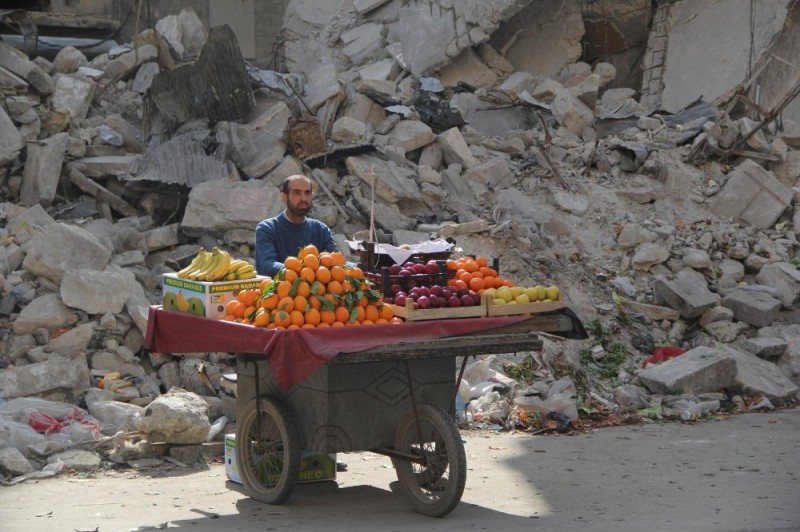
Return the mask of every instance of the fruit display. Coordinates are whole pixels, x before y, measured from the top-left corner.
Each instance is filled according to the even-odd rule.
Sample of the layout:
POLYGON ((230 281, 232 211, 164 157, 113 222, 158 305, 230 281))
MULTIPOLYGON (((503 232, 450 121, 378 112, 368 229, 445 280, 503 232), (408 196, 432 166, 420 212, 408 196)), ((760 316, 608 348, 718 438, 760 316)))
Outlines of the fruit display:
POLYGON ((386 298, 387 302, 402 306, 407 306, 407 301, 413 301, 412 309, 449 308, 468 307, 481 305, 481 294, 467 288, 458 288, 436 284, 431 286, 414 286, 407 292, 400 290, 392 298, 386 298))
POLYGON ((326 328, 331 327, 377 325, 402 322, 404 320, 395 317, 391 307, 387 305, 360 268, 348 265, 344 256, 338 252, 319 252, 315 246, 309 245, 299 251, 298 255, 287 257, 284 262, 284 268, 272 279, 264 279, 257 289, 242 290, 237 293, 236 298, 227 304, 224 314, 218 319, 272 329, 326 328))
POLYGON ((203 281, 207 282, 241 280, 253 279, 257 276, 254 267, 245 260, 232 258, 227 251, 214 247, 210 252, 202 247, 189 265, 177 272, 178 278, 194 281, 203 281))
POLYGON ((492 298, 492 304, 496 305, 503 304, 524 304, 540 302, 547 302, 558 301, 560 297, 560 289, 556 286, 545 287, 541 285, 526 287, 510 287, 504 286, 498 289, 489 289, 484 292, 492 298))
POLYGON ((446 261, 448 271, 451 272, 447 285, 457 288, 468 288, 482 295, 484 290, 492 288, 499 288, 503 286, 510 287, 514 286, 513 281, 504 278, 499 275, 496 264, 494 267, 490 267, 487 258, 480 256, 475 257, 469 256, 457 259, 451 259, 446 261))

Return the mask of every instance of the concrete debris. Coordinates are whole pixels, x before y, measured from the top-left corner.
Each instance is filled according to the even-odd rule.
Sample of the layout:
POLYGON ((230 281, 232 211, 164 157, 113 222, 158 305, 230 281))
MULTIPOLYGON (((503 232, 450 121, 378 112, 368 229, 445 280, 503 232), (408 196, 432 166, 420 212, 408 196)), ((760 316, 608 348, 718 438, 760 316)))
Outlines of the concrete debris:
POLYGON ((172 12, 122 45, 96 56, 65 46, 51 59, 30 56, 0 41, 0 400, 0 427, 11 426, 13 445, 0 433, 0 473, 20 479, 55 474, 64 467, 90 471, 98 464, 67 453, 79 439, 91 439, 105 459, 144 467, 161 461, 165 443, 182 446, 184 459, 199 460, 213 420, 235 419, 235 399, 220 385, 222 373, 236 371, 229 353, 151 354, 141 349, 150 306, 161 302, 161 275, 188 263, 200 247, 224 247, 244 260, 253 258, 255 224, 282 209, 277 187, 286 176, 304 172, 318 183, 313 215, 330 226, 351 261, 347 241, 367 238, 373 212, 377 239, 398 246, 432 238, 455 238, 458 253, 497 258, 503 275, 521 285, 559 285, 594 336, 586 342, 561 342, 545 337, 542 352, 497 356, 461 387, 458 419, 490 426, 534 426, 534 418, 573 421, 601 416, 665 417, 686 421, 761 404, 780 407, 800 401, 800 271, 798 265, 800 217, 800 86, 785 59, 799 55, 794 34, 800 3, 771 2, 751 13, 748 3, 628 0, 610 3, 502 0, 433 4, 395 0, 357 0, 351 3, 290 0, 273 60, 245 61, 230 26, 213 27, 193 9, 172 12), (18 401, 52 416, 70 434, 49 438, 3 406, 18 401), (78 414, 95 425, 76 424, 78 414))

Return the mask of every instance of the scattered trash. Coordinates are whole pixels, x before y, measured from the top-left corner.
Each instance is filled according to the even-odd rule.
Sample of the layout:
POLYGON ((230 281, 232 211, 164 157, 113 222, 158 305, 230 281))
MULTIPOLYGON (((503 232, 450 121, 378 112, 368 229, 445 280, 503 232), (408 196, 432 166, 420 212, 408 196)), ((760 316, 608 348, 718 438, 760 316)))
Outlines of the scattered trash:
POLYGON ((656 348, 654 354, 647 359, 641 364, 644 369, 648 364, 657 363, 661 363, 672 359, 684 354, 685 350, 678 347, 662 347, 656 348))

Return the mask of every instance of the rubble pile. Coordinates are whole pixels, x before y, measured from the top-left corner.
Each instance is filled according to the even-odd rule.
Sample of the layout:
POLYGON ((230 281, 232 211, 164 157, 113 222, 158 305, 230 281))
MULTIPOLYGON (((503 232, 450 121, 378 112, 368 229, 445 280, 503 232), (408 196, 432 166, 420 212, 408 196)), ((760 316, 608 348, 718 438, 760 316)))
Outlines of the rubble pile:
MULTIPOLYGON (((573 1, 551 11, 518 0, 454 4, 448 7, 377 0, 319 6, 300 0, 286 8, 282 71, 260 69, 241 60, 234 33, 227 27, 206 28, 191 9, 167 17, 132 41, 90 60, 75 48, 63 48, 53 61, 29 57, 0 41, 0 220, 0 469, 11 476, 30 475, 49 461, 52 469, 83 445, 118 463, 165 452, 148 441, 196 445, 220 433, 235 415, 233 398, 221 387, 221 376, 233 369, 229 353, 159 354, 142 351, 149 306, 161 302, 161 275, 184 267, 200 247, 221 247, 252 263, 255 224, 282 209, 276 185, 289 174, 306 173, 319 185, 313 215, 332 227, 343 252, 347 240, 366 238, 372 212, 379 239, 397 245, 439 237, 456 239, 460 253, 499 256, 503 273, 523 285, 558 284, 593 335, 584 343, 546 337, 544 351, 488 358, 471 365, 459 390, 461 420, 517 427, 567 426, 580 420, 667 418, 690 420, 715 411, 777 407, 797 401, 800 382, 800 272, 798 268, 800 125, 776 118, 798 93, 792 90, 756 120, 745 97, 747 78, 711 102, 698 98, 668 112, 649 105, 655 94, 618 85, 630 76, 607 61, 580 62, 581 14, 573 1), (676 348, 669 365, 661 363, 664 347, 676 348), (540 41, 541 61, 524 50, 540 41), (38 433, 27 420, 45 418, 38 433), (524 22, 536 31, 515 33, 524 22)), ((676 6, 662 6, 653 16, 659 21, 676 6)), ((651 56, 662 54, 651 36, 651 56)))

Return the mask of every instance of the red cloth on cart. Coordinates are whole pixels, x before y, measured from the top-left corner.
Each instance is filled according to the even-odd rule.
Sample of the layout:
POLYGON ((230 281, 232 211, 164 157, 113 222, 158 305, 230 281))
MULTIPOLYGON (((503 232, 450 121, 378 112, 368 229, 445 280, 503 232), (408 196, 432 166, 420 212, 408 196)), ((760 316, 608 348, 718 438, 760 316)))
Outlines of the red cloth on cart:
POLYGON ((286 391, 309 376, 337 355, 362 351, 383 345, 424 342, 434 339, 465 334, 512 324, 528 318, 523 316, 437 320, 361 327, 285 330, 271 330, 230 322, 199 317, 189 314, 165 310, 159 306, 151 306, 144 344, 145 348, 156 353, 229 352, 264 354, 280 390, 286 391))

